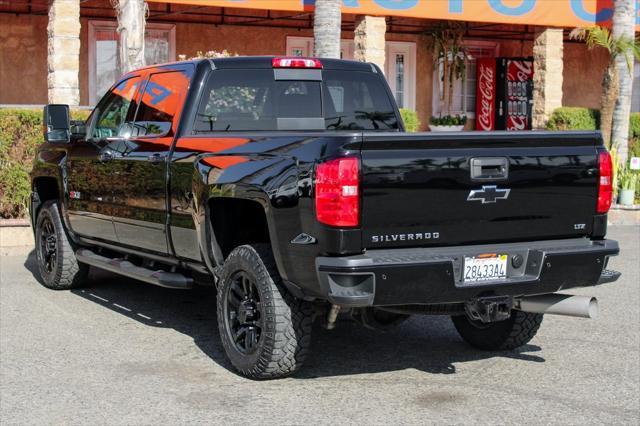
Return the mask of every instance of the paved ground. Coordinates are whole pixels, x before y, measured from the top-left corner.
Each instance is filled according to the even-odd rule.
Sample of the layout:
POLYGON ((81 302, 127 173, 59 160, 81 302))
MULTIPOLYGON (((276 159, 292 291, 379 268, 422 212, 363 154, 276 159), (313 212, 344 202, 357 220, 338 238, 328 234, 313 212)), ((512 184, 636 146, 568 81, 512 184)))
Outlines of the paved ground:
POLYGON ((0 424, 81 424, 276 423, 293 424, 338 423, 488 423, 636 424, 640 423, 640 278, 639 273, 640 227, 616 227, 609 234, 620 241, 624 252, 611 265, 624 273, 622 282, 581 292, 600 297, 601 318, 589 320, 547 316, 537 337, 521 351, 509 353, 480 353, 462 343, 446 317, 415 318, 389 333, 372 332, 345 321, 335 331, 315 330, 312 358, 298 377, 269 382, 252 382, 234 374, 224 357, 218 339, 212 295, 207 291, 178 292, 133 282, 105 273, 92 273, 90 288, 71 292, 52 292, 40 286, 33 275, 33 254, 28 257, 0 257, 0 424))

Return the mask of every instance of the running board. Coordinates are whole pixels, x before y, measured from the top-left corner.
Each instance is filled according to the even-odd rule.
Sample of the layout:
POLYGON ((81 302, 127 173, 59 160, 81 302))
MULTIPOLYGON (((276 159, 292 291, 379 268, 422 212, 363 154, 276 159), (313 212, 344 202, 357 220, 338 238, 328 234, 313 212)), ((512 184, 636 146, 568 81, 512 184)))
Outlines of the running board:
POLYGON ((127 260, 110 258, 99 255, 87 249, 78 249, 75 254, 78 261, 82 263, 151 284, 167 288, 176 289, 189 289, 193 287, 193 279, 178 273, 159 270, 156 271, 149 269, 137 266, 127 260))

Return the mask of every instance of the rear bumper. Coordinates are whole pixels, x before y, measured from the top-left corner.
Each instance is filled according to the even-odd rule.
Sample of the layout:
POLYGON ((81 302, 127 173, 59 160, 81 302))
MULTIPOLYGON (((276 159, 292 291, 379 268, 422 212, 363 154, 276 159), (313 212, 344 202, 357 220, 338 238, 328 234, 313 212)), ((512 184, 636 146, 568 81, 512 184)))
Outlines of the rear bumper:
POLYGON ((611 240, 592 241, 581 238, 575 239, 489 245, 462 246, 458 247, 370 250, 364 254, 345 257, 316 257, 316 269, 320 285, 326 298, 334 304, 345 306, 369 306, 458 303, 485 296, 517 296, 550 293, 569 288, 592 286, 617 280, 619 273, 606 270, 608 258, 619 253, 618 242, 611 240), (462 277, 464 257, 483 253, 500 253, 509 255, 506 280, 464 284, 462 277), (516 254, 523 257, 522 265, 516 268, 511 260, 516 254))

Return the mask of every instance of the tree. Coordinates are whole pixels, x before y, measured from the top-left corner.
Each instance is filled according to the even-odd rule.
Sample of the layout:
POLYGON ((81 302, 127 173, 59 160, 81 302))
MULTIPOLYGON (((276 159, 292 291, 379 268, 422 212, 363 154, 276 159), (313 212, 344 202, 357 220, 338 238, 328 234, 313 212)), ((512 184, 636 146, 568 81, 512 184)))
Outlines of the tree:
POLYGON ((600 127, 606 146, 610 147, 613 115, 614 109, 619 92, 618 69, 616 63, 619 57, 623 61, 630 67, 633 61, 633 56, 640 57, 640 53, 634 39, 621 35, 614 38, 608 29, 597 26, 586 28, 576 28, 570 34, 570 38, 581 40, 585 41, 586 45, 590 49, 597 47, 603 48, 607 50, 609 54, 609 59, 607 67, 603 76, 602 85, 600 116, 600 127))
POLYGON ((122 74, 141 67, 145 66, 145 32, 147 8, 146 3, 142 0, 111 0, 113 7, 117 10, 118 26, 117 30, 120 36, 119 67, 122 74))
POLYGON ((317 57, 334 58, 340 59, 341 23, 341 10, 342 0, 316 0, 315 4, 314 21, 314 54, 317 57))
MULTIPOLYGON (((628 56, 620 55, 616 60, 616 64, 619 81, 619 93, 614 107, 612 125, 612 146, 616 149, 621 164, 626 164, 628 155, 629 120, 631 109, 631 101, 632 93, 634 60, 629 61, 628 56)), ((635 0, 615 0, 614 9, 612 35, 614 39, 622 37, 633 40, 635 36, 635 23, 636 19, 635 0)), ((636 51, 638 46, 636 41, 635 45, 636 51)))
POLYGON ((450 116, 452 107, 453 100, 455 96, 454 89, 455 82, 464 78, 466 74, 467 52, 465 48, 463 39, 465 31, 465 24, 452 21, 446 21, 434 27, 429 33, 431 37, 431 41, 428 47, 432 50, 434 62, 434 66, 438 72, 438 85, 440 109, 440 114, 446 111, 446 116, 450 116))

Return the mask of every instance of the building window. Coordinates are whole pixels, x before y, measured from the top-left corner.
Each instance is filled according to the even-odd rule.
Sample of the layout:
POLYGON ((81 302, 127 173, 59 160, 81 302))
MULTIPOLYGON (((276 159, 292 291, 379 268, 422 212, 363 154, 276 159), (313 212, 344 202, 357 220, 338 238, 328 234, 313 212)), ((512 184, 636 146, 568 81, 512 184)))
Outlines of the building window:
POLYGON ((636 61, 634 65, 634 72, 632 89, 632 93, 631 112, 640 112, 640 62, 636 61))
POLYGON ((395 81, 395 97, 399 108, 404 108, 404 54, 395 54, 395 72, 396 76, 395 81))
POLYGON ((386 45, 385 71, 386 77, 397 104, 399 108, 406 108, 415 110, 416 90, 416 45, 412 42, 398 42, 388 41, 386 45))
MULTIPOLYGON (((465 45, 468 55, 464 78, 454 81, 451 111, 452 115, 465 115, 470 118, 475 118, 476 90, 476 59, 486 57, 497 57, 499 54, 499 45, 493 42, 475 41, 466 41, 465 45)), ((434 69, 433 82, 433 115, 436 116, 446 113, 440 110, 440 96, 443 89, 439 83, 439 73, 443 73, 442 64, 434 69)))
MULTIPOLYGON (((113 21, 89 21, 89 103, 94 106, 119 77, 119 36, 117 32, 117 23, 113 21)), ((175 24, 154 24, 150 23, 146 25, 145 40, 145 60, 148 65, 173 61, 175 60, 175 24)))

